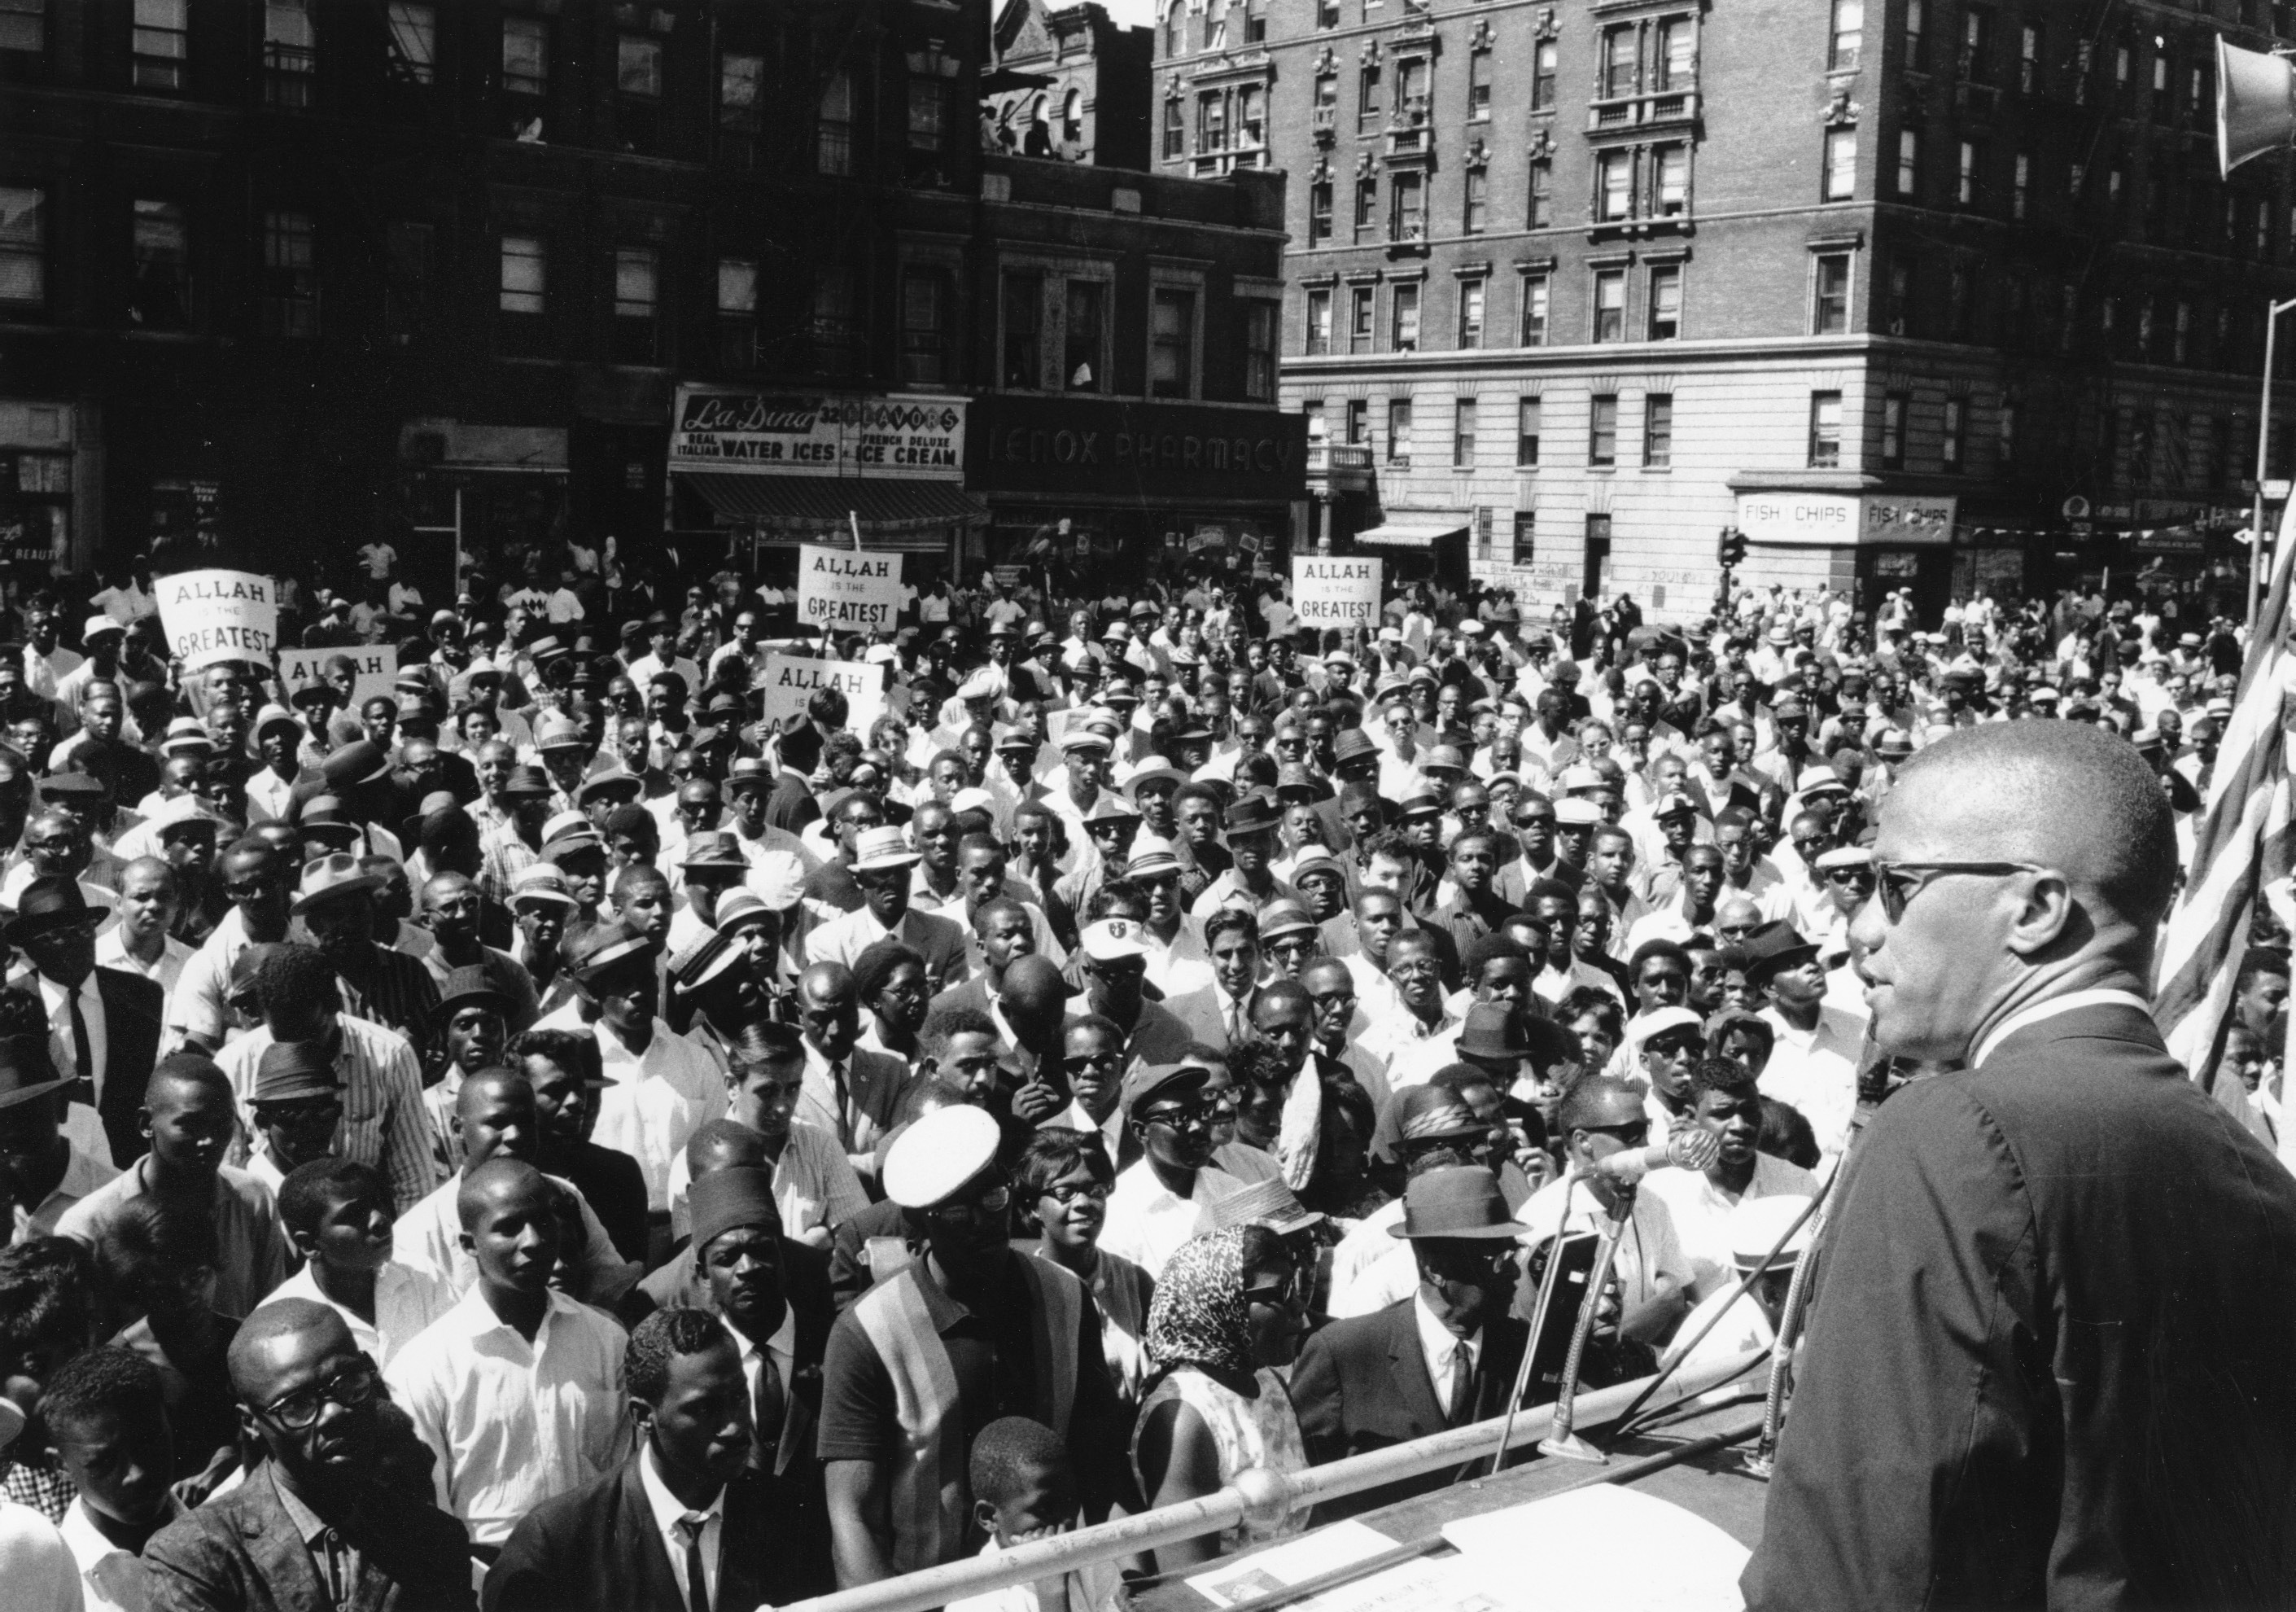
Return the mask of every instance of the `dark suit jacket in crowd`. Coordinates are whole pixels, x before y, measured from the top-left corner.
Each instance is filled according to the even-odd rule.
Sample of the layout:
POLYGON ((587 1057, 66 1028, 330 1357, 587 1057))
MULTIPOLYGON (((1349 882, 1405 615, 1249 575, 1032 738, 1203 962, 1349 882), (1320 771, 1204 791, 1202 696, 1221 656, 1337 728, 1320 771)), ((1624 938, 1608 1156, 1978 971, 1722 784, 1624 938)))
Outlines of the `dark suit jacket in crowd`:
POLYGON ((357 1552, 359 1566, 348 1601, 337 1608, 275 1489, 267 1462, 234 1490, 205 1503, 152 1537, 143 1554, 150 1582, 152 1612, 449 1612, 474 1607, 466 1533, 460 1523, 426 1504, 376 1492, 357 1517, 337 1526, 357 1552))
MULTIPOLYGON (((160 1038, 166 993, 157 983, 126 971, 99 966, 94 972, 105 1020, 106 1066, 99 1112, 116 1164, 123 1169, 148 1150, 148 1142, 140 1133, 139 1116, 160 1038)), ((65 1068, 57 1073, 68 1076, 73 1072, 65 1068)))
MULTIPOLYGON (((1445 1431, 1449 1424, 1426 1366, 1411 1297, 1368 1316, 1337 1320, 1309 1338, 1294 1369, 1291 1389, 1309 1461, 1316 1466, 1445 1431)), ((1472 1421, 1504 1415, 1529 1330, 1523 1322, 1509 1318, 1486 1322, 1472 1421)), ((1316 1523, 1355 1515, 1449 1485, 1459 1474, 1447 1469, 1356 1494, 1316 1508, 1316 1523)))
POLYGON ((625 1153, 583 1139, 553 1158, 549 1169, 573 1183, 591 1206, 616 1249, 627 1260, 644 1262, 648 1252, 648 1197, 644 1176, 635 1158, 625 1153))
POLYGON ((2296 1603, 2296 1180, 2169 1057, 2150 1015, 2132 1006, 2081 1007, 2013 1032, 1977 1068, 1914 1082, 1885 1102, 1851 1166, 1821 1265, 1805 1357, 1767 1498, 1765 1536, 1741 1581, 1750 1608, 2265 1607, 2296 1603))

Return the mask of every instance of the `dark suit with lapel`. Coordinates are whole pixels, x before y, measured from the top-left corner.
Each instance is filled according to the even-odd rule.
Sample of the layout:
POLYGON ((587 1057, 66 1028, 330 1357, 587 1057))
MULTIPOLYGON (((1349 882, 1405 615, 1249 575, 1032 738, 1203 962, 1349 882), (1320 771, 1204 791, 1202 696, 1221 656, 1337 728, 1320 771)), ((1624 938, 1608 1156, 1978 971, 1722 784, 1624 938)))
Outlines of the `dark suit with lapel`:
MULTIPOLYGON (((640 1476, 643 1448, 613 1469, 539 1506, 519 1523, 484 1582, 483 1605, 488 1612, 675 1612, 689 1605, 680 1592, 640 1476)), ((789 1540, 779 1520, 762 1514, 740 1482, 728 1487, 720 1534, 720 1571, 714 1607, 725 1612, 748 1612, 762 1604, 783 1604, 828 1587, 793 1583, 789 1540)))
POLYGON ((258 1467, 238 1488, 205 1503, 152 1538, 142 1555, 149 1575, 152 1612, 446 1612, 474 1607, 466 1533, 458 1522, 426 1504, 377 1492, 340 1531, 357 1553, 358 1567, 349 1597, 340 1608, 332 1600, 291 1518, 279 1501, 268 1463, 258 1467))
MULTIPOLYGON (((1400 1301, 1374 1314, 1336 1321, 1309 1338, 1294 1369, 1291 1389, 1309 1461, 1320 1465, 1445 1431, 1449 1426, 1429 1373, 1417 1328, 1414 1297, 1400 1301)), ((1512 1318, 1485 1323, 1472 1421, 1501 1416, 1516 1376, 1528 1328, 1512 1318)), ((1316 1522, 1351 1516, 1451 1485, 1457 1474, 1447 1469, 1344 1498, 1316 1509, 1316 1522)))
MULTIPOLYGON (((94 973, 103 1013, 106 1049, 103 1085, 98 1108, 116 1165, 124 1168, 148 1150, 148 1141, 140 1133, 140 1113, 160 1042, 164 1015, 165 992, 157 983, 129 972, 98 966, 94 973)), ((57 1072, 68 1077, 73 1072, 67 1067, 57 1072)))

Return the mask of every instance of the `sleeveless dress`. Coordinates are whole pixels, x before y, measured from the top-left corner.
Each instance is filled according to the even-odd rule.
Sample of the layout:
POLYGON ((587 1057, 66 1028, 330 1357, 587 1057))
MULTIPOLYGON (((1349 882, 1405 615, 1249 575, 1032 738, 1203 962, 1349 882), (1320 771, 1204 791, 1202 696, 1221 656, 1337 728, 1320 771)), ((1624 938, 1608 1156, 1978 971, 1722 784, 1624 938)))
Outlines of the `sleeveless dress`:
MULTIPOLYGON (((1220 1480, 1226 1485, 1248 1468, 1261 1467, 1287 1473, 1305 1470, 1308 1464, 1299 1424, 1285 1383, 1271 1367, 1257 1369, 1258 1396, 1248 1401, 1202 1371, 1181 1366, 1167 1375, 1147 1396, 1136 1427, 1132 1456, 1136 1477, 1139 1474, 1138 1430, 1146 1424, 1147 1412, 1160 1403, 1175 1400, 1196 1411, 1211 1433, 1218 1453, 1220 1480)), ((1255 1527, 1247 1521, 1221 1533, 1220 1550, 1226 1554, 1248 1545, 1305 1532, 1309 1512, 1302 1507, 1272 1528, 1255 1527)))

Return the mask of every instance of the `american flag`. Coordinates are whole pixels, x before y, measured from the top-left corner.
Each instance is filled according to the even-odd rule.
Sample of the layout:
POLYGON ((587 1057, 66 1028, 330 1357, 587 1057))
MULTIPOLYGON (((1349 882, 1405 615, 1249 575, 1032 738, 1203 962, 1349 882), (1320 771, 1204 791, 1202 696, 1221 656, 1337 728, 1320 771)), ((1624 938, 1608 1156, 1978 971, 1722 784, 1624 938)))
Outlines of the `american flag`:
POLYGON ((2207 800, 2196 828, 2188 879, 2169 918, 2157 962, 2154 1014, 2171 1054, 2199 1079, 2211 1067, 2243 958, 2255 903, 2267 884, 2288 876, 2296 851, 2292 840, 2292 785, 2288 759, 2291 738, 2296 736, 2296 702, 2288 698, 2296 663, 2289 644, 2292 561, 2296 561, 2296 498, 2282 514, 2271 586, 2251 640, 2238 696, 2219 747, 2207 800))

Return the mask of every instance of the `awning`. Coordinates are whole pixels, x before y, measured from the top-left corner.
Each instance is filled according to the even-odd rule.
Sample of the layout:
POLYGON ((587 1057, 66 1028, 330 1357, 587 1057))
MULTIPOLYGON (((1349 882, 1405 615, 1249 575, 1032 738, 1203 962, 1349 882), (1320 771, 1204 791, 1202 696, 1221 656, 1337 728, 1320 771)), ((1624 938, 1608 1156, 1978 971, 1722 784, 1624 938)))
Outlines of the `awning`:
POLYGON ((1429 548, 1437 540, 1464 533, 1468 529, 1463 522, 1456 523, 1414 523, 1390 522, 1354 533, 1352 540, 1356 544, 1388 547, 1429 548))
POLYGON ((988 518, 985 502, 949 481, 890 478, 831 478, 703 472, 676 472, 719 515, 741 526, 754 526, 767 541, 795 542, 848 531, 849 514, 858 521, 865 545, 887 548, 939 549, 951 525, 984 523, 988 518))

